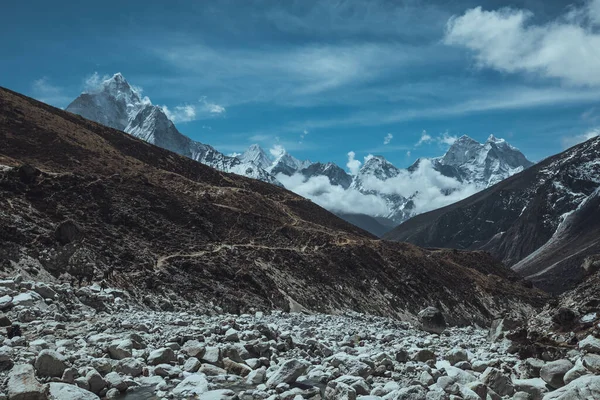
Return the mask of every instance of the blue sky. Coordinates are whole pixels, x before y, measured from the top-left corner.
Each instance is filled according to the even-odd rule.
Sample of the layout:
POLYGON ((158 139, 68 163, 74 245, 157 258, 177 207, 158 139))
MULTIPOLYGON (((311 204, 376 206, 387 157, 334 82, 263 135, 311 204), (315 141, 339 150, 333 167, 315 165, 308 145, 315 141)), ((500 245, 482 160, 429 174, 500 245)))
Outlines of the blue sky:
POLYGON ((505 1, 328 0, 318 1, 105 1, 97 2, 12 1, 3 6, 3 22, 0 26, 0 85, 63 108, 82 91, 91 78, 122 72, 129 82, 142 88, 155 104, 165 105, 176 117, 179 131, 228 153, 240 151, 255 141, 268 148, 278 143, 299 158, 345 164, 348 151, 354 151, 359 159, 369 154, 381 154, 398 166, 409 166, 417 157, 442 155, 452 138, 465 134, 483 142, 490 133, 506 139, 536 161, 598 132, 600 121, 600 0, 572 2, 535 0, 505 1))

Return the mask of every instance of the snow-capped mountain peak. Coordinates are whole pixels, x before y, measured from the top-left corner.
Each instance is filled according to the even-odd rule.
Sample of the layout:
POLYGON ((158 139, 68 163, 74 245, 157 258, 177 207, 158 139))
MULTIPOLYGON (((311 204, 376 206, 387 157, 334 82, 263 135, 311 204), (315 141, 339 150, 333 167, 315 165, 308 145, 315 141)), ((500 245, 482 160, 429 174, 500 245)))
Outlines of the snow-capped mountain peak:
POLYGON ((399 174, 400 170, 382 156, 376 155, 367 158, 365 162, 360 169, 358 176, 372 175, 379 179, 384 180, 397 176, 399 174))
POLYGON ((302 161, 290 155, 287 151, 283 150, 280 153, 273 162, 271 166, 267 168, 267 171, 276 176, 278 173, 282 173, 286 175, 290 176, 312 164, 309 160, 302 161))
POLYGON ((129 84, 122 74, 118 73, 103 82, 97 90, 83 93, 68 106, 66 110, 113 128, 119 129, 148 142, 188 157, 217 169, 242 175, 279 185, 281 185, 273 176, 258 165, 251 161, 242 161, 238 158, 226 156, 210 146, 195 141, 180 133, 172 122, 161 108, 152 104, 148 97, 142 98, 139 90, 129 84))
POLYGON ((264 169, 269 168, 273 162, 273 161, 265 151, 257 144, 252 144, 245 152, 237 157, 240 161, 245 162, 251 162, 264 169))

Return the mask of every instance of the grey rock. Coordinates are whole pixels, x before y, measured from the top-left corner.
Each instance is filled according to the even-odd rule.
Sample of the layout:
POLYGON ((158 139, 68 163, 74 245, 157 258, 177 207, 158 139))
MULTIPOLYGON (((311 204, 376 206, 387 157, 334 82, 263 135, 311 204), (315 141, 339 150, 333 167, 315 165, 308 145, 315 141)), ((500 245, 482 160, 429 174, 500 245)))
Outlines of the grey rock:
POLYGON ((418 313, 418 320, 419 320, 421 329, 427 332, 432 333, 441 334, 445 329, 447 325, 444 317, 440 310, 434 307, 428 307, 418 313))
POLYGON ((9 400, 46 400, 46 386, 39 383, 35 378, 34 368, 29 364, 20 364, 14 366, 10 372, 8 378, 7 392, 9 400))
POLYGON ((100 398, 95 394, 87 390, 81 388, 77 386, 64 383, 58 383, 54 382, 49 384, 48 396, 48 400, 64 400, 68 399, 79 400, 99 400, 100 398))
POLYGON ((40 375, 46 377, 61 377, 67 366, 65 359, 62 355, 52 350, 42 350, 37 357, 35 361, 35 368, 40 375))
POLYGON ((517 379, 513 380, 513 386, 517 392, 525 392, 529 394, 532 398, 532 400, 541 400, 545 394, 549 391, 547 384, 540 378, 533 378, 529 379, 517 379))
POLYGON ((200 342, 197 340, 189 340, 184 343, 181 350, 189 356, 192 357, 200 358, 204 355, 205 349, 205 345, 200 342))
POLYGON ((308 363, 293 359, 292 360, 288 360, 283 363, 276 372, 271 375, 266 383, 268 387, 274 387, 281 383, 292 383, 306 371, 308 367, 308 363))
POLYGON ((541 377, 547 384, 556 389, 564 386, 564 381, 563 379, 566 373, 572 368, 573 368, 573 364, 568 360, 558 360, 545 364, 542 368, 540 372, 541 377))
POLYGON ((151 352, 148 357, 147 362, 150 365, 166 364, 171 363, 176 361, 177 359, 173 350, 167 346, 163 348, 157 349, 151 352))
POLYGON ((571 382, 567 385, 552 392, 545 395, 543 400, 581 400, 600 399, 600 376, 587 375, 579 378, 571 382))
POLYGON ((179 383, 172 391, 174 395, 184 397, 199 396, 208 391, 208 382, 203 374, 192 374, 179 383))
POLYGON ((125 375, 128 375, 133 377, 137 377, 141 375, 143 370, 143 364, 139 360, 132 358, 127 358, 119 361, 115 367, 115 371, 125 375))
POLYGON ((183 369, 184 371, 192 373, 197 372, 201 365, 201 362, 195 357, 190 357, 189 359, 184 362, 183 369))
POLYGON ((592 353, 600 354, 600 339, 595 338, 594 336, 588 335, 587 337, 579 342, 579 348, 584 351, 586 351, 592 353))
POLYGON ((572 368, 564 375, 563 380, 566 385, 567 385, 571 382, 583 376, 590 374, 590 371, 585 368, 581 363, 576 363, 576 365, 572 368))
POLYGON ((447 352, 445 357, 451 365, 454 365, 462 361, 469 361, 467 351, 463 349, 459 349, 457 348, 451 350, 447 352))
POLYGON ((114 341, 108 346, 108 350, 109 356, 113 359, 117 360, 121 360, 132 356, 133 342, 129 339, 120 340, 114 341))
POLYGON ((89 390, 94 393, 99 394, 107 386, 107 382, 104 379, 99 372, 93 369, 86 374, 85 378, 89 386, 89 390))
POLYGON ((600 355, 594 354, 588 354, 582 357, 582 363, 585 368, 592 372, 596 374, 600 374, 600 355))
POLYGON ((124 392, 127 390, 128 386, 127 384, 119 374, 115 372, 111 372, 107 374, 106 374, 104 378, 109 388, 114 388, 118 390, 120 392, 124 392))
POLYGON ((481 381, 495 392, 501 396, 510 396, 514 394, 515 390, 512 382, 510 378, 502 373, 503 372, 495 368, 490 367, 484 372, 480 378, 481 381))

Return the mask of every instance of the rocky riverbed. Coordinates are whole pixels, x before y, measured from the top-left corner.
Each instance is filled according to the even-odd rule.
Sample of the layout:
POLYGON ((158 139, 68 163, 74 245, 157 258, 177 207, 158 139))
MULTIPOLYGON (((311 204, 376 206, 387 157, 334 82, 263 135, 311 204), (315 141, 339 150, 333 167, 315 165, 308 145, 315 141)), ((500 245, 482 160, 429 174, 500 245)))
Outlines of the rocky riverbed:
POLYGON ((442 315, 432 308, 423 311, 420 326, 397 320, 354 313, 339 315, 316 315, 278 312, 237 315, 222 314, 218 308, 208 305, 176 304, 173 311, 152 311, 134 301, 126 292, 94 285, 77 288, 68 284, 34 282, 18 276, 0 281, 0 323, 6 330, 0 350, 0 397, 14 400, 61 399, 182 399, 197 398, 209 400, 234 399, 246 400, 263 399, 415 400, 578 399, 600 399, 600 340, 593 335, 599 326, 596 314, 583 316, 592 328, 588 336, 577 339, 571 334, 554 334, 536 342, 518 325, 507 319, 496 321, 492 330, 475 327, 446 327, 442 315))

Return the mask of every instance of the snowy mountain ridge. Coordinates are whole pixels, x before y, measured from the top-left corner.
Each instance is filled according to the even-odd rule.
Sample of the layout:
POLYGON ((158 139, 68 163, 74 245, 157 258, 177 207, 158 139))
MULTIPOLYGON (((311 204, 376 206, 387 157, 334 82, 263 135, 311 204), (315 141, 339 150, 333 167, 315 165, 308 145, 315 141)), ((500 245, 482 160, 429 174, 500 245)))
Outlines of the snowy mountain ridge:
POLYGON ((180 133, 163 109, 141 95, 141 91, 129 84, 121 74, 117 73, 94 90, 83 93, 68 106, 66 110, 100 123, 126 132, 140 139, 188 157, 219 170, 245 176, 281 186, 307 197, 333 212, 345 214, 363 214, 371 217, 388 219, 394 226, 417 214, 452 203, 498 182, 532 165, 521 152, 502 139, 490 136, 485 143, 480 143, 466 136, 459 138, 442 157, 418 160, 407 169, 399 169, 380 155, 369 155, 355 176, 333 163, 314 163, 297 159, 279 145, 267 152, 257 144, 252 144, 242 155, 227 156, 208 145, 195 141, 180 133), (298 188, 300 180, 308 184, 313 183, 312 187, 298 188), (313 182, 311 178, 320 178, 313 182))
POLYGON ((220 170, 246 176, 279 185, 281 184, 268 172, 252 161, 243 161, 237 158, 224 155, 211 146, 195 141, 180 133, 161 107, 152 104, 148 97, 142 98, 138 90, 131 86, 119 72, 112 77, 102 82, 99 88, 93 91, 83 93, 68 106, 66 110, 110 127, 124 131, 140 139, 188 157, 220 170))

